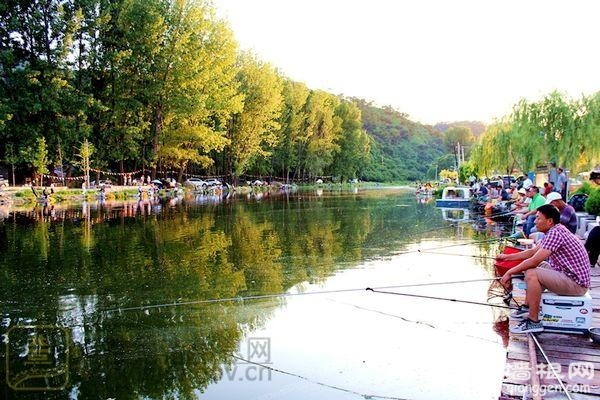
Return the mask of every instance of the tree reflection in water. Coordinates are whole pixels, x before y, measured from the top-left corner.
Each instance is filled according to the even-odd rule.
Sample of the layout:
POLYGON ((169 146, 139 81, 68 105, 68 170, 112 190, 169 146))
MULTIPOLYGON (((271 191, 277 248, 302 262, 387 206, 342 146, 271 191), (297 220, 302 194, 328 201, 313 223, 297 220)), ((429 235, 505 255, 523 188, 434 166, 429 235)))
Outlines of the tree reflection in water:
MULTIPOLYGON (((439 235, 431 226, 444 223, 434 207, 414 206, 414 196, 401 197, 398 192, 380 191, 369 196, 326 190, 318 195, 301 192, 242 199, 214 200, 189 198, 173 202, 90 202, 71 207, 12 212, 0 223, 0 268, 3 272, 0 288, 3 320, 2 333, 17 325, 54 325, 68 328, 71 336, 69 351, 69 393, 75 389, 81 398, 195 398, 195 393, 222 378, 223 365, 234 364, 233 355, 243 338, 264 325, 274 310, 286 303, 284 297, 247 301, 230 301, 208 304, 184 304, 193 301, 282 293, 304 282, 320 282, 340 269, 349 268, 372 258, 387 256, 420 238, 439 235)), ((7 396, 17 398, 21 394, 9 391, 7 396)), ((56 398, 63 398, 66 393, 56 392, 56 398)))

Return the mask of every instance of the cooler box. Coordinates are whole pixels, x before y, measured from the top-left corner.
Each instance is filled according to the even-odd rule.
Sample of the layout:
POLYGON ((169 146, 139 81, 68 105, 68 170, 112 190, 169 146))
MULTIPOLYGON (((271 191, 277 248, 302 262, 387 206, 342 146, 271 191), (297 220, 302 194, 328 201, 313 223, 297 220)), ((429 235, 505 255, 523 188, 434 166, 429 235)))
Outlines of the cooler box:
MULTIPOLYGON (((546 331, 553 332, 559 332, 587 334, 588 330, 592 325, 592 298, 589 292, 582 296, 560 296, 550 292, 546 291, 542 293, 540 305, 540 319, 546 331)), ((524 280, 520 278, 512 278, 512 284, 514 289, 526 290, 526 284, 524 280)))
POLYGON ((545 330, 559 332, 587 333, 592 324, 592 300, 589 291, 583 296, 560 296, 550 292, 542 292, 540 318, 545 330))

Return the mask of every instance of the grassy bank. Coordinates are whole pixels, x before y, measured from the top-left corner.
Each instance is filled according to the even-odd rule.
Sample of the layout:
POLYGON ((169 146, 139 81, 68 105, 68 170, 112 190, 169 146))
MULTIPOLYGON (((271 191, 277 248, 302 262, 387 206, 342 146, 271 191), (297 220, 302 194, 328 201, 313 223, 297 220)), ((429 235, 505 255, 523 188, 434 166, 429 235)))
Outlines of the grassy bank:
MULTIPOLYGON (((101 192, 97 189, 90 189, 85 192, 81 189, 70 189, 62 187, 57 187, 49 197, 49 202, 53 203, 72 202, 78 202, 96 200, 101 192)), ((2 196, 16 206, 35 204, 38 200, 31 187, 16 187, 12 188, 6 188, 2 190, 2 196)), ((123 200, 137 196, 138 192, 137 187, 112 187, 105 190, 106 200, 123 200)), ((37 195, 41 197, 42 193, 42 189, 36 188, 37 195)))

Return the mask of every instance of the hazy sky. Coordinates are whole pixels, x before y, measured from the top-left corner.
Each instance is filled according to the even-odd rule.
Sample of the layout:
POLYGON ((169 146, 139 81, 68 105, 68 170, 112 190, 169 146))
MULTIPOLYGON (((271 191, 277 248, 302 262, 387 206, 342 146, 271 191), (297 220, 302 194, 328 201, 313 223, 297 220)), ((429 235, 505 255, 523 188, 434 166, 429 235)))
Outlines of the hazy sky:
POLYGON ((586 0, 541 1, 527 0, 226 0, 213 0, 219 16, 227 19, 242 49, 251 49, 264 61, 269 62, 292 80, 304 82, 312 89, 323 89, 331 93, 364 98, 380 105, 389 105, 409 115, 411 119, 425 123, 461 120, 480 120, 487 123, 510 112, 512 106, 524 97, 535 102, 555 89, 577 99, 600 90, 600 61, 598 19, 600 15, 600 1, 586 0))

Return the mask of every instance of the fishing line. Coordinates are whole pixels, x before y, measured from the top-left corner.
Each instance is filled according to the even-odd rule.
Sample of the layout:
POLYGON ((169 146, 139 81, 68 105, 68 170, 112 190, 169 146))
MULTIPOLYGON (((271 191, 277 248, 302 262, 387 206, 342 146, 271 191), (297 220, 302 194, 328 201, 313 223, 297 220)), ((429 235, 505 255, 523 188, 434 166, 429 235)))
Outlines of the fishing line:
MULTIPOLYGON (((413 236, 418 235, 422 235, 427 233, 440 231, 442 229, 454 228, 458 224, 452 223, 446 226, 429 229, 424 231, 412 232, 406 232, 413 236)), ((283 260, 307 257, 304 255, 282 255, 276 259, 283 260)), ((409 251, 401 252, 397 253, 392 251, 392 255, 405 254, 416 252, 413 250, 409 251)), ((363 249, 370 250, 374 248, 366 248, 363 246, 354 246, 353 249, 363 249)), ((427 240, 431 240, 431 238, 426 238, 427 240)), ((480 242, 472 242, 476 244, 480 242)), ((450 246, 456 246, 455 244, 450 246)), ((318 257, 317 255, 313 257, 318 257)), ((469 244, 471 243, 466 243, 469 244)))
POLYGON ((332 299, 326 299, 332 302, 345 305, 359 309, 359 310, 371 312, 379 314, 390 317, 396 318, 408 323, 413 323, 419 325, 424 325, 437 330, 437 327, 427 322, 418 320, 411 320, 399 315, 393 314, 378 310, 368 308, 353 304, 339 301, 332 299))
POLYGON ((372 288, 366 288, 366 290, 376 293, 395 295, 411 297, 422 298, 436 300, 440 300, 460 303, 476 305, 508 309, 511 309, 511 307, 502 305, 496 305, 488 303, 457 299, 449 298, 444 298, 435 296, 431 296, 414 294, 395 292, 383 291, 372 288))
POLYGON ((475 258, 492 259, 496 260, 496 257, 486 256, 471 255, 461 254, 447 253, 439 252, 424 250, 419 250, 420 253, 427 254, 435 254, 442 255, 455 256, 468 257, 475 258))
POLYGON ((375 395, 371 394, 364 394, 353 390, 310 379, 310 378, 294 373, 286 371, 263 364, 246 359, 233 354, 232 357, 242 362, 258 366, 265 369, 286 375, 298 378, 314 384, 315 384, 332 389, 363 397, 365 399, 371 399, 375 398, 379 399, 396 400, 408 400, 410 399, 396 397, 375 395))
MULTIPOLYGON (((338 300, 328 299, 328 300, 336 303, 345 305, 356 308, 362 311, 372 312, 375 313, 390 317, 397 318, 409 323, 413 323, 418 325, 422 325, 448 333, 457 334, 467 337, 491 343, 497 344, 500 342, 489 339, 477 336, 466 334, 462 332, 453 331, 448 329, 444 329, 431 324, 425 321, 420 321, 410 320, 402 316, 397 315, 388 313, 378 310, 368 308, 349 303, 337 301, 338 300)), ((494 322, 469 322, 468 325, 492 325, 494 322)), ((465 325, 468 323, 462 322, 461 325, 465 325)), ((454 322, 453 324, 458 324, 458 322, 454 322)))
MULTIPOLYGON (((362 288, 342 289, 311 292, 299 293, 285 293, 237 297, 233 297, 218 299, 209 299, 179 302, 165 303, 131 307, 124 307, 101 310, 99 311, 104 313, 143 310, 165 307, 175 307, 179 306, 227 302, 251 300, 274 298, 313 295, 364 291, 365 287, 362 288)), ((444 285, 490 281, 496 280, 499 278, 483 278, 485 279, 463 280, 459 281, 437 282, 421 283, 400 285, 376 287, 373 289, 389 289, 426 286, 444 285)))
POLYGON ((400 255, 413 253, 432 250, 449 248, 456 247, 478 244, 492 243, 498 241, 499 241, 503 238, 489 238, 491 239, 487 239, 479 241, 474 241, 443 246, 435 247, 437 248, 425 249, 420 249, 410 250, 394 253, 394 255, 400 255))
POLYGON ((492 218, 496 217, 512 215, 515 215, 513 211, 512 210, 510 211, 506 210, 508 211, 501 211, 493 213, 487 214, 484 212, 474 212, 472 213, 481 216, 492 218))
POLYGON ((559 383, 562 389, 569 400, 573 400, 569 392, 560 378, 554 367, 547 356, 543 349, 541 345, 538 341, 536 335, 532 333, 528 333, 533 339, 536 345, 547 363, 548 366, 551 370, 556 379, 559 383))

